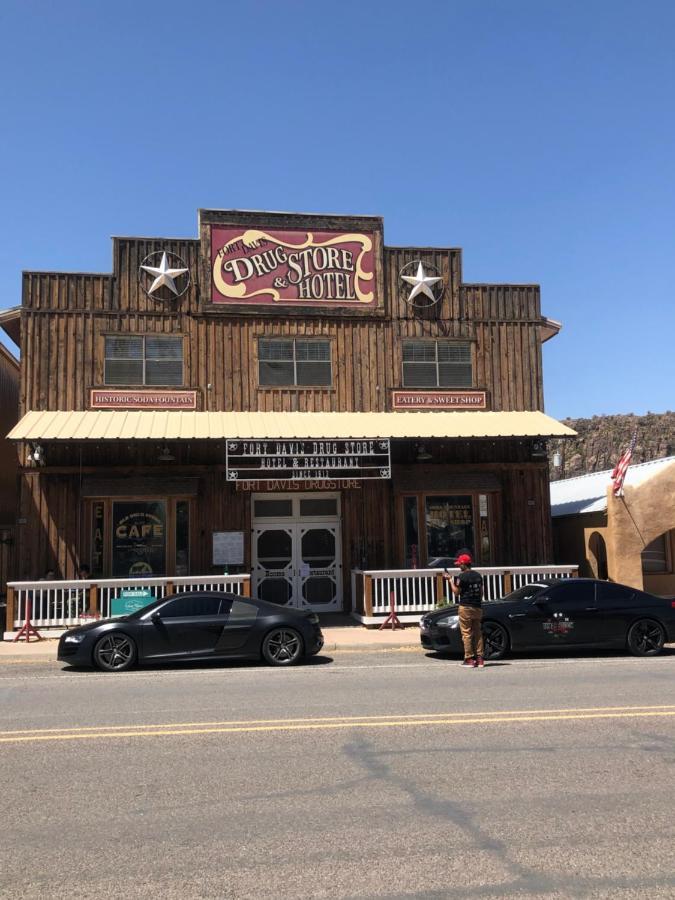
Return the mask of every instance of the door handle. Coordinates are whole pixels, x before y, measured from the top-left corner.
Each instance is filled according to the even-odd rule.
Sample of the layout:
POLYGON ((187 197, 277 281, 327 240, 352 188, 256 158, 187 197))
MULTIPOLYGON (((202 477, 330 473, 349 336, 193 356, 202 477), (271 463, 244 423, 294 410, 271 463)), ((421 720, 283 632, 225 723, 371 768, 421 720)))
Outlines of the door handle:
POLYGON ((509 614, 508 618, 512 619, 521 617, 525 617, 526 614, 524 613, 519 613, 515 614, 509 614))
POLYGON ((586 606, 585 611, 590 611, 597 612, 599 608, 595 607, 587 607, 586 606))

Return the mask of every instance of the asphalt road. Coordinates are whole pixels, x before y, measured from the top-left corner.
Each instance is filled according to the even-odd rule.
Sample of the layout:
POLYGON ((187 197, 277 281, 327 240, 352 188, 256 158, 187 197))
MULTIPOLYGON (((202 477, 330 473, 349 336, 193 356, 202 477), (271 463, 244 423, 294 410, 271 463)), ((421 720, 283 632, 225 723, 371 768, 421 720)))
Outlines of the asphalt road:
POLYGON ((0 893, 2 897, 320 898, 675 897, 675 652, 643 661, 616 654, 508 659, 480 672, 411 649, 370 653, 335 652, 306 666, 282 672, 251 664, 142 670, 116 676, 66 669, 53 662, 5 662, 0 668, 0 742, 3 806, 0 893))

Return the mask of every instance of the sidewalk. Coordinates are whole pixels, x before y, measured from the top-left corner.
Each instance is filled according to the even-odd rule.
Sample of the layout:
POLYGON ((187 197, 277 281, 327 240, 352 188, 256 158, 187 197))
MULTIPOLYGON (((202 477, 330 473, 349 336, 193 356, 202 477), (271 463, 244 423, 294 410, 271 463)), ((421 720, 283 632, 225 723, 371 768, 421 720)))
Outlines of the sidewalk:
MULTIPOLYGON (((321 626, 324 637, 324 651, 359 650, 376 650, 397 649, 409 647, 420 648, 419 627, 410 625, 403 629, 392 630, 388 628, 381 631, 377 629, 367 629, 357 623, 352 624, 321 626)), ((6 640, 0 641, 0 666, 4 660, 27 659, 56 659, 58 639, 46 639, 27 643, 23 640, 16 643, 6 640)))

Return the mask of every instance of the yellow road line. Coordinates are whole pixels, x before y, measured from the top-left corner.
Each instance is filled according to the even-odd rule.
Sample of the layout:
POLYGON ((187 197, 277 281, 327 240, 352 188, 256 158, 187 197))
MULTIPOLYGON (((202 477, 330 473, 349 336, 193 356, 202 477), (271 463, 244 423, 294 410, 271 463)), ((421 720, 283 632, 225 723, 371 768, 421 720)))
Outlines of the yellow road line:
POLYGON ((607 711, 555 711, 478 714, 451 714, 413 717, 361 717, 330 720, 281 720, 272 724, 260 724, 255 722, 227 723, 217 724, 197 723, 193 725, 137 726, 127 726, 128 730, 119 730, 122 726, 99 727, 96 731, 81 729, 68 734, 65 729, 59 733, 54 733, 52 729, 34 733, 18 732, 1 732, 0 743, 12 743, 83 740, 129 737, 152 737, 209 734, 328 730, 359 728, 379 729, 397 727, 481 724, 483 725, 532 722, 667 717, 675 717, 675 707, 643 708, 611 708, 607 711))

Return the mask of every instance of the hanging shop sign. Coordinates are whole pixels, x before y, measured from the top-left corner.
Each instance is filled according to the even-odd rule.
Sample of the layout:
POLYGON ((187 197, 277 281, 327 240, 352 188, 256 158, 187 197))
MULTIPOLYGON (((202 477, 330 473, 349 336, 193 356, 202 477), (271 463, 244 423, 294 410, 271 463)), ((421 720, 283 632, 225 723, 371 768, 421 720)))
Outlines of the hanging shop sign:
POLYGON ((232 482, 261 480, 320 481, 336 479, 387 479, 391 477, 390 439, 349 439, 351 440, 227 441, 226 446, 226 462, 227 480, 232 482))
POLYGON ((487 396, 485 391, 470 391, 393 391, 392 400, 393 409, 402 409, 425 410, 431 409, 452 410, 487 409, 487 396))
POLYGON ((181 409, 194 410, 197 406, 197 392, 193 390, 126 390, 92 389, 90 396, 90 409, 181 409))
POLYGON ((377 305, 375 267, 375 232, 346 232, 297 229, 264 229, 211 225, 212 302, 216 304, 265 304, 369 308, 377 305))

